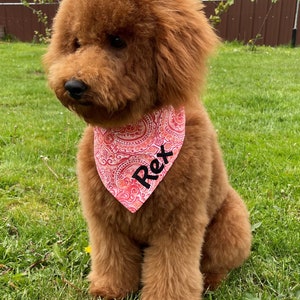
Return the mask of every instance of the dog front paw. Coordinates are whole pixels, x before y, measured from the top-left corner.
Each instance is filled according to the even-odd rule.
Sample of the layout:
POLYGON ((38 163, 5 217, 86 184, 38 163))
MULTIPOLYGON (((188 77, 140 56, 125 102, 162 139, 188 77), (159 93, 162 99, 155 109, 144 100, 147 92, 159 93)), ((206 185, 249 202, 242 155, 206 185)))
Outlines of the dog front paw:
POLYGON ((89 291, 91 295, 96 297, 100 296, 103 297, 108 300, 115 299, 122 299, 126 296, 128 292, 123 290, 119 288, 111 287, 113 286, 108 286, 100 285, 96 283, 91 283, 90 286, 89 291))
POLYGON ((93 275, 95 274, 90 274, 89 277, 90 282, 89 293, 93 296, 97 297, 100 296, 104 298, 106 299, 104 300, 119 299, 123 299, 129 294, 136 291, 138 288, 138 286, 132 286, 135 285, 131 282, 126 282, 122 283, 112 279, 113 278, 105 278, 98 276, 93 275))
POLYGON ((207 290, 214 290, 218 288, 218 287, 226 276, 227 276, 227 273, 223 272, 225 273, 204 273, 204 289, 207 290))

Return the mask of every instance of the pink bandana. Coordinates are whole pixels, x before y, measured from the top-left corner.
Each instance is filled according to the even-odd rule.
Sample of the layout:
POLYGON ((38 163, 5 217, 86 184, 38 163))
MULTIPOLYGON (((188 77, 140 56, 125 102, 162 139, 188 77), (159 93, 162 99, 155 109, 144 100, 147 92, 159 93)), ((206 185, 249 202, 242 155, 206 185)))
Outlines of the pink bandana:
POLYGON ((104 185, 113 196, 132 213, 136 212, 146 201, 164 177, 173 164, 178 155, 183 143, 185 134, 185 113, 183 108, 176 111, 172 106, 168 106, 150 114, 146 114, 141 120, 134 124, 112 129, 106 129, 98 127, 94 127, 94 155, 98 173, 104 185))

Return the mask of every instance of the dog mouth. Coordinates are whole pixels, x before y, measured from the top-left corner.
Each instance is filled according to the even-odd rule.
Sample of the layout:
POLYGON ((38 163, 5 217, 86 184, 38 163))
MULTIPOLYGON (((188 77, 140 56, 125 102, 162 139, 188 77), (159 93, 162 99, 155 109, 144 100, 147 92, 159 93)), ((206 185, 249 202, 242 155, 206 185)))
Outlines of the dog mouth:
POLYGON ((110 112, 111 105, 104 105, 109 102, 106 98, 102 98, 100 94, 93 92, 92 88, 84 82, 76 79, 72 79, 65 82, 63 88, 63 97, 68 106, 75 108, 86 107, 92 107, 90 106, 100 107, 108 112, 110 112))
POLYGON ((83 96, 78 97, 74 94, 71 95, 69 91, 65 91, 61 96, 57 95, 57 97, 64 106, 68 109, 84 119, 87 123, 96 125, 94 124, 102 125, 113 120, 118 117, 116 116, 123 115, 129 108, 129 104, 127 101, 126 105, 115 107, 110 106, 108 107, 104 104, 108 100, 103 98, 98 95, 92 94, 91 92, 87 93, 83 96))
POLYGON ((130 99, 121 99, 117 97, 120 95, 111 95, 113 94, 106 95, 101 93, 101 91, 94 90, 93 88, 82 81, 74 79, 71 79, 62 84, 59 88, 55 90, 57 97, 66 108, 75 113, 80 117, 84 119, 88 124, 100 126, 110 126, 123 123, 130 119, 131 115, 131 103, 130 99))
MULTIPOLYGON (((94 104, 90 101, 89 100, 80 98, 80 99, 75 100, 77 101, 73 101, 72 106, 78 106, 89 107, 93 105, 94 104)), ((68 95, 69 97, 71 96, 69 95, 68 95)))
POLYGON ((78 108, 83 107, 89 107, 93 106, 93 101, 88 98, 91 98, 86 95, 84 96, 80 96, 80 97, 75 94, 71 94, 69 91, 65 91, 65 90, 61 93, 56 93, 57 98, 58 98, 63 105, 72 110, 74 110, 77 106, 78 108))

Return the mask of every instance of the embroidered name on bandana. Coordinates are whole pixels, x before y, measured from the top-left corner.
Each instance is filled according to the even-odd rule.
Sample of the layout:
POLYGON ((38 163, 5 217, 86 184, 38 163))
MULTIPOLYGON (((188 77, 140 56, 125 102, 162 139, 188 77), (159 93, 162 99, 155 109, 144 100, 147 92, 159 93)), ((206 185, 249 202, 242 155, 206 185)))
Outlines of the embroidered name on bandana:
POLYGON ((97 127, 94 128, 94 155, 98 173, 103 183, 110 193, 124 206, 133 213, 137 211, 145 202, 163 179, 172 166, 178 155, 183 144, 185 133, 185 116, 184 107, 176 110, 171 106, 168 106, 150 114, 146 114, 143 119, 134 124, 118 128, 108 129, 97 127))

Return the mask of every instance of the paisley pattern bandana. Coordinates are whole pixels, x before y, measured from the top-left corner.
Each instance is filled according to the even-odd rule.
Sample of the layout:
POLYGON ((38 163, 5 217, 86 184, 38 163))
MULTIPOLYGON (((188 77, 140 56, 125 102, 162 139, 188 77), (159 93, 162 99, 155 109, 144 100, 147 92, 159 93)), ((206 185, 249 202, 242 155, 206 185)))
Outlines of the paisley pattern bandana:
POLYGON ((182 146, 185 135, 185 112, 183 107, 176 111, 172 106, 168 106, 146 115, 137 123, 117 128, 110 129, 106 129, 98 127, 94 127, 94 156, 98 173, 104 185, 115 198, 132 213, 136 212, 145 202, 163 179, 172 166, 178 155, 182 146))

